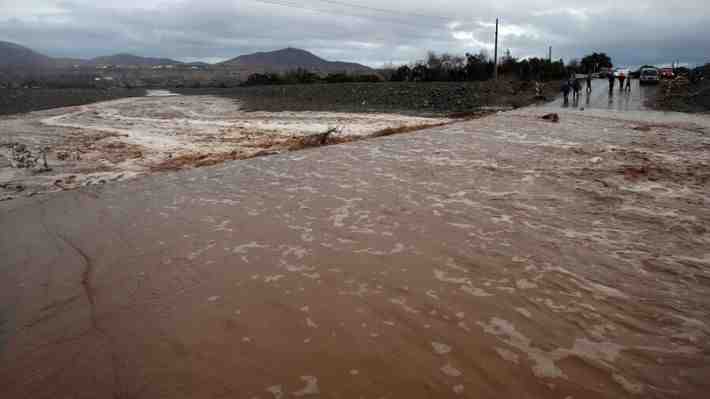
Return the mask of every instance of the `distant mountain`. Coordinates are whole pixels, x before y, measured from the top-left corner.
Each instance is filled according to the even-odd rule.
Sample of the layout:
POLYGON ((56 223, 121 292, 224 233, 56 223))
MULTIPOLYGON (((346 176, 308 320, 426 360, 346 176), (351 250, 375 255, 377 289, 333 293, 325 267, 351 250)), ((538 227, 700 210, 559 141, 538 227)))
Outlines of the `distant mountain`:
POLYGON ((52 58, 36 52, 26 47, 16 44, 8 42, 0 41, 0 68, 18 68, 16 67, 37 69, 53 67, 54 61, 52 58))
POLYGON ((206 67, 209 67, 211 64, 204 62, 197 61, 193 62, 185 63, 183 64, 189 66, 206 67))
POLYGON ((294 48, 285 48, 285 49, 269 52, 259 52, 240 56, 218 64, 224 67, 234 68, 252 73, 257 73, 272 72, 279 73, 302 68, 313 72, 330 73, 344 72, 351 73, 374 73, 375 71, 368 67, 357 63, 327 61, 305 50, 294 48))
POLYGON ((163 58, 158 58, 142 57, 124 53, 108 56, 97 57, 85 62, 89 65, 120 65, 143 66, 172 65, 178 65, 183 63, 175 60, 163 58))
POLYGON ((90 60, 86 60, 70 58, 54 58, 41 54, 23 46, 13 43, 0 41, 0 68, 48 69, 55 68, 69 68, 75 65, 121 65, 144 66, 169 65, 177 65, 182 63, 173 59, 143 57, 127 54, 119 54, 108 56, 98 57, 90 60))
POLYGON ((85 64, 87 61, 83 59, 73 58, 53 58, 54 64, 56 67, 61 68, 69 68, 74 66, 81 65, 85 64))
POLYGON ((302 49, 290 48, 268 52, 260 52, 244 55, 213 65, 201 62, 184 63, 172 59, 144 57, 123 53, 107 56, 98 57, 88 60, 69 58, 54 58, 41 54, 26 47, 13 43, 0 41, 0 69, 14 73, 57 73, 78 65, 88 67, 92 67, 104 65, 149 67, 161 65, 180 65, 190 67, 206 68, 211 66, 230 70, 243 79, 254 73, 264 73, 268 72, 281 73, 301 68, 316 73, 325 74, 329 73, 376 74, 375 70, 361 64, 346 62, 328 61, 302 49))

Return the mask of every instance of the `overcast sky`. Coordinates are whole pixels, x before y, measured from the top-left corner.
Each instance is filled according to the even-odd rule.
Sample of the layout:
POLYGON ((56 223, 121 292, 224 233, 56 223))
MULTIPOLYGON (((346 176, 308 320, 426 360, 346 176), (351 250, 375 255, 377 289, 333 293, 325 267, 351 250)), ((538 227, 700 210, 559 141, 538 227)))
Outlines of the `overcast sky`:
POLYGON ((487 49, 492 55, 493 25, 497 15, 501 18, 501 48, 510 50, 515 57, 537 56, 546 57, 548 45, 553 46, 553 57, 568 60, 595 51, 606 51, 618 66, 668 63, 675 60, 692 63, 710 62, 710 0, 647 0, 643 1, 573 0, 443 0, 439 1, 423 0, 396 1, 376 0, 123 0, 119 2, 92 0, 0 0, 0 40, 15 42, 52 56, 87 58, 123 52, 146 56, 167 57, 185 61, 201 60, 214 62, 251 52, 273 50, 289 46, 303 48, 327 59, 359 62, 372 66, 390 63, 400 64, 422 59, 428 50, 461 54, 487 49))

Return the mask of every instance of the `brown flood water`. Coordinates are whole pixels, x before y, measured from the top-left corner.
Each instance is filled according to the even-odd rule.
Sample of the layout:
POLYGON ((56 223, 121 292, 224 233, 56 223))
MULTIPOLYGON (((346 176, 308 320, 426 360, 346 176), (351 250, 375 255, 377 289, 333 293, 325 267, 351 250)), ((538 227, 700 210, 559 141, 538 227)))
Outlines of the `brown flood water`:
POLYGON ((612 113, 562 113, 559 125, 539 120, 540 109, 530 109, 426 131, 239 162, 8 203, 0 211, 0 387, 3 398, 253 398, 321 397, 326 398, 705 398, 710 387, 710 216, 708 190, 710 139, 707 120, 679 121, 661 114, 644 113, 645 124, 612 113))

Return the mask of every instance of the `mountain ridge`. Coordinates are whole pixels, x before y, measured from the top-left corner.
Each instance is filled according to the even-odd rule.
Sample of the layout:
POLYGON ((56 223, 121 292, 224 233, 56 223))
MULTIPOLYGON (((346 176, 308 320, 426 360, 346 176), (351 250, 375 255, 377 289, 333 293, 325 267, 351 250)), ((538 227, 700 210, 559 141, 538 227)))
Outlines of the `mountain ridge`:
POLYGON ((119 53, 111 55, 96 57, 84 62, 87 65, 123 65, 146 66, 169 65, 178 65, 183 64, 182 62, 167 58, 144 57, 126 53, 119 53))
POLYGON ((327 61, 306 50, 290 47, 283 49, 272 51, 254 53, 242 55, 217 64, 220 65, 246 69, 250 69, 256 72, 273 72, 280 73, 301 68, 315 72, 334 73, 338 72, 359 73, 373 73, 374 70, 361 64, 349 62, 335 61, 327 61))
POLYGON ((0 67, 11 68, 15 67, 32 68, 42 68, 51 67, 53 63, 53 59, 45 55, 39 53, 29 48, 12 42, 0 41, 0 67))
POLYGON ((120 53, 88 59, 50 57, 19 44, 4 41, 0 41, 0 68, 10 69, 15 68, 38 70, 69 68, 76 65, 83 66, 95 66, 108 65, 149 67, 163 65, 208 66, 220 68, 232 68, 238 70, 242 76, 254 73, 282 73, 297 69, 304 69, 317 73, 377 73, 371 68, 358 63, 338 61, 328 61, 306 50, 290 47, 272 51, 264 51, 240 55, 229 60, 213 64, 198 62, 185 63, 168 58, 145 57, 127 53, 120 53))

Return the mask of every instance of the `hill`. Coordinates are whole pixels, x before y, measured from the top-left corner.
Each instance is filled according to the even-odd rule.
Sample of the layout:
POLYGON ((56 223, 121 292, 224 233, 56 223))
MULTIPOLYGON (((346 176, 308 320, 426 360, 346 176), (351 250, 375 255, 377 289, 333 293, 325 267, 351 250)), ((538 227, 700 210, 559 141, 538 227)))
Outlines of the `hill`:
POLYGON ((51 67, 55 64, 52 58, 36 52, 26 47, 13 43, 0 41, 0 68, 13 68, 17 67, 28 68, 35 68, 35 69, 51 67))
POLYGON ((183 64, 180 62, 175 60, 164 58, 159 58, 143 57, 124 53, 122 54, 118 54, 107 56, 97 57, 85 62, 89 65, 121 65, 144 66, 171 65, 183 64))
POLYGON ((355 73, 376 73, 370 67, 355 63, 332 61, 328 61, 317 56, 305 50, 293 48, 286 48, 280 50, 269 52, 259 52, 240 56, 224 62, 217 65, 231 68, 235 68, 250 73, 257 73, 272 72, 279 73, 302 68, 313 72, 328 73, 336 73, 340 72, 355 73))

